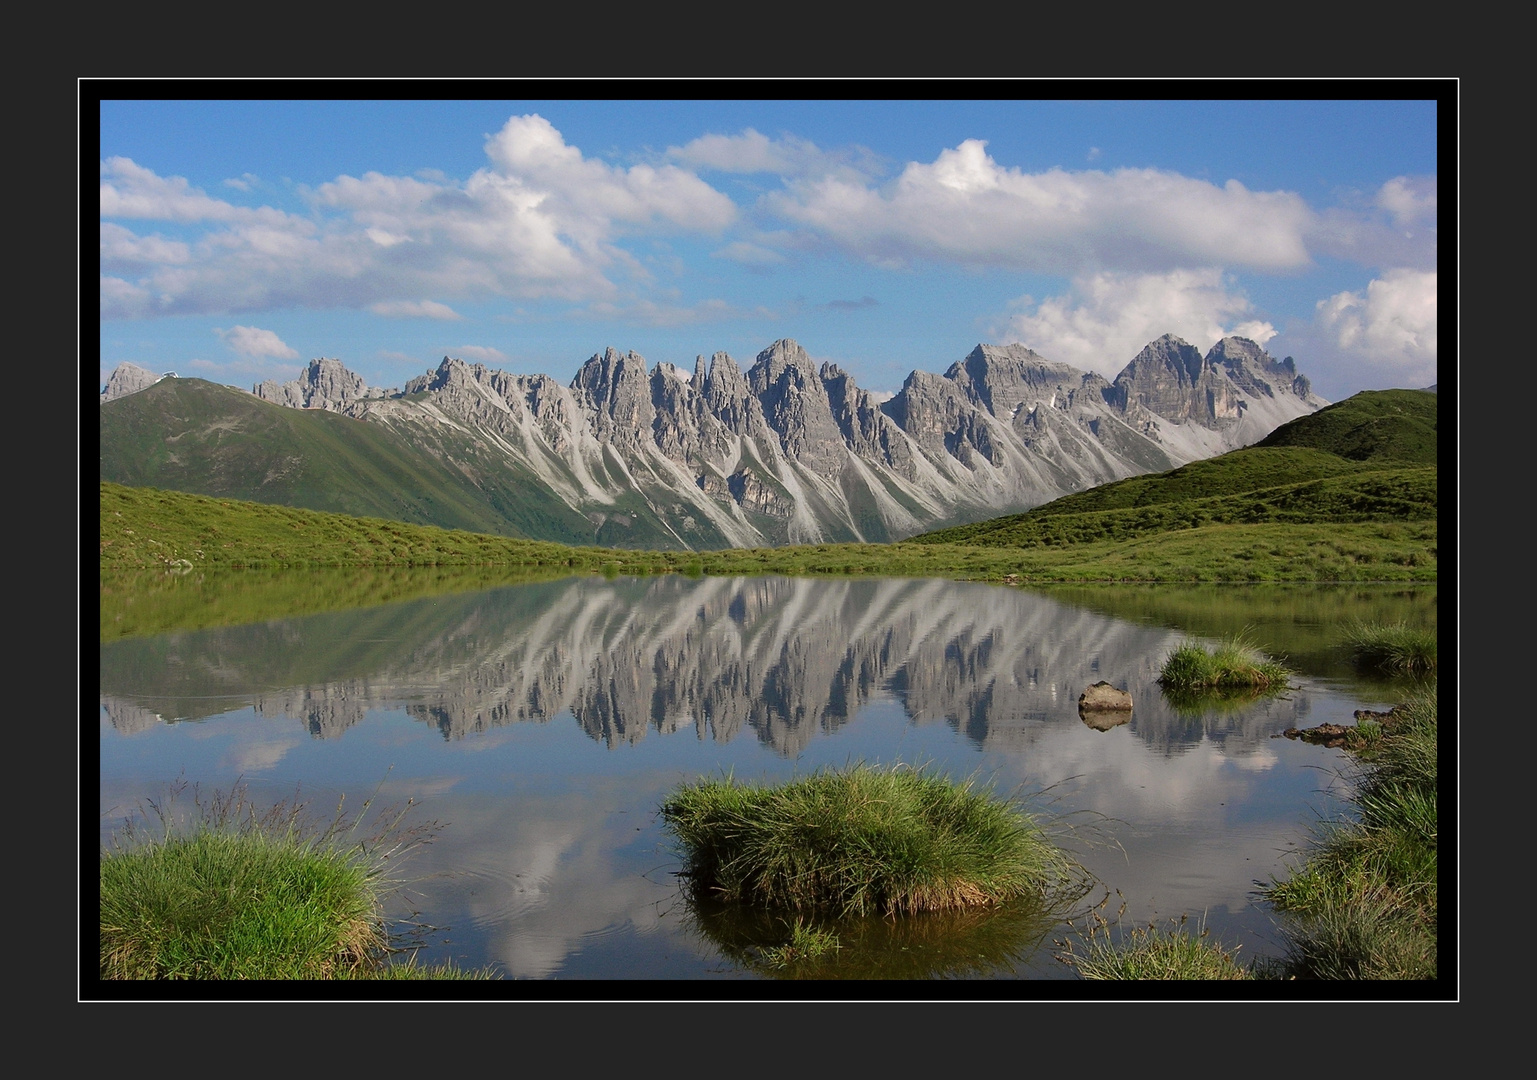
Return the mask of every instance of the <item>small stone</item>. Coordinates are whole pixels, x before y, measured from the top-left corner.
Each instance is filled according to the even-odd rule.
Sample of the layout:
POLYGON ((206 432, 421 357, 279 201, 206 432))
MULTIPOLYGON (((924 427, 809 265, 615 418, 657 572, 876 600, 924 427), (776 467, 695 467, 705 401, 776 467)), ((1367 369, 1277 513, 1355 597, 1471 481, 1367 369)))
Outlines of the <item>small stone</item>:
POLYGON ((1078 698, 1079 711, 1130 711, 1133 707, 1132 698, 1128 691, 1118 689, 1103 680, 1088 687, 1078 698))

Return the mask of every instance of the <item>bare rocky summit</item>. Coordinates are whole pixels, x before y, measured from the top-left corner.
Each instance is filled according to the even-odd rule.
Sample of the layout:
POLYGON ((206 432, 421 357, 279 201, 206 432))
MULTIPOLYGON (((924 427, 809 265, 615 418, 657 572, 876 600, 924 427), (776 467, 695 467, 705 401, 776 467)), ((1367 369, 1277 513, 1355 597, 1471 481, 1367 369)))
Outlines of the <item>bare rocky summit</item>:
POLYGON ((305 374, 296 380, 280 384, 273 380, 267 380, 253 387, 252 392, 260 398, 285 407, 326 409, 339 412, 352 402, 370 397, 384 396, 386 391, 367 388, 363 378, 347 369, 339 359, 318 358, 311 361, 305 374))
POLYGON ((100 400, 103 404, 134 393, 153 385, 165 376, 155 374, 144 368, 129 362, 124 362, 114 369, 101 392, 100 400))

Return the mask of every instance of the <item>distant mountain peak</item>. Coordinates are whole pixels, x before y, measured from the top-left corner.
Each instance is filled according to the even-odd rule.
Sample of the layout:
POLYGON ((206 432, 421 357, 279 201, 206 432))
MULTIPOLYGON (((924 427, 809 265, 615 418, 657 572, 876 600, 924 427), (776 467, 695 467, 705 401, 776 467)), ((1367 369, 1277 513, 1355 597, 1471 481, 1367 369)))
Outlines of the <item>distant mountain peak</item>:
MULTIPOLYGON (((626 547, 711 547, 850 540, 881 541, 1030 508, 1074 491, 1211 456, 1258 441, 1281 424, 1324 407, 1290 358, 1278 362, 1249 338, 1226 337, 1203 356, 1193 345, 1169 333, 1143 347, 1113 380, 1046 358, 1022 344, 978 345, 941 375, 915 369, 898 392, 880 401, 835 362, 816 363, 798 341, 782 337, 760 352, 746 371, 725 351, 697 357, 691 373, 610 346, 588 358, 567 386, 543 375, 517 375, 448 357, 398 391, 373 389, 336 359, 318 358, 295 381, 254 386, 256 397, 287 407, 328 410, 384 425, 464 482, 463 501, 488 503, 488 515, 515 493, 520 505, 547 505, 547 512, 522 515, 517 534, 538 536, 541 522, 592 522, 593 542, 626 547)), ((121 394, 155 376, 126 368, 111 384, 121 394)))

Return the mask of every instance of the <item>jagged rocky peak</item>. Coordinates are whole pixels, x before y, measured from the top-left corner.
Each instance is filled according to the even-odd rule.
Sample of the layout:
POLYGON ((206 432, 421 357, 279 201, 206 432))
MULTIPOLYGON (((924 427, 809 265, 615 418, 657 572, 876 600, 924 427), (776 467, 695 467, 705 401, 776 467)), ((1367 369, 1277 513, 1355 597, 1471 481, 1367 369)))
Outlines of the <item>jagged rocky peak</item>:
POLYGON ((322 358, 310 360, 307 370, 299 379, 280 384, 271 379, 253 386, 252 391, 259 398, 280 405, 290 407, 338 410, 355 401, 386 396, 387 391, 368 387, 362 377, 346 368, 340 359, 322 358))
POLYGON ((748 376, 749 384, 760 403, 767 425, 778 434, 787 456, 825 477, 831 477, 845 465, 846 449, 832 411, 826 388, 808 353, 792 339, 781 339, 759 354, 748 376))
POLYGON ((735 360, 724 351, 718 351, 711 356, 703 382, 704 394, 714 409, 727 402, 741 401, 749 395, 750 388, 745 375, 735 360))
POLYGON ((404 392, 408 394, 442 390, 458 385, 463 385, 472 380, 472 374, 468 365, 462 360, 451 358, 445 355, 436 369, 430 372, 414 377, 405 384, 404 392))
POLYGON ((633 442, 642 437, 649 438, 654 414, 646 361, 633 351, 622 354, 609 346, 602 354, 594 354, 578 371, 571 384, 571 389, 583 397, 595 414, 595 433, 601 441, 633 442))
POLYGON ((1288 392, 1305 399, 1311 397, 1311 386, 1306 376, 1297 374, 1294 360, 1290 357, 1277 361, 1257 343, 1247 338, 1231 336, 1219 341, 1208 354, 1208 359, 1223 368, 1231 379, 1246 392, 1273 395, 1278 392, 1288 392))
POLYGON ((132 394, 153 385, 165 376, 156 374, 131 362, 122 362, 114 369, 101 392, 100 401, 103 403, 132 394))
POLYGON ((1236 412, 1230 385, 1219 381, 1215 366, 1203 357, 1195 346, 1171 334, 1167 334, 1145 346, 1115 378, 1109 397, 1115 406, 1124 411, 1140 407, 1176 423, 1184 423, 1191 420, 1208 425, 1216 417, 1236 412))
POLYGON ((964 360, 954 364, 945 375, 964 388, 964 392, 995 415, 1007 419, 1024 407, 1028 408, 1040 400, 1053 400, 1059 392, 1066 394, 1075 391, 1083 380, 1083 373, 1069 365, 1048 360, 1023 344, 1014 343, 1006 346, 978 344, 964 360))

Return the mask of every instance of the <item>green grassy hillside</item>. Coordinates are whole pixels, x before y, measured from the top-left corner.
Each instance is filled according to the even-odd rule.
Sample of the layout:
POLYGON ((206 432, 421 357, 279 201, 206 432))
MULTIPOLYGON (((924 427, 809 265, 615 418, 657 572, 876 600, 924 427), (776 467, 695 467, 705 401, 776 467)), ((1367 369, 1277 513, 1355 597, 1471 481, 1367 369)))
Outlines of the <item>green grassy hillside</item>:
MULTIPOLYGON (((363 422, 322 410, 302 410, 277 406, 233 388, 195 379, 166 379, 145 390, 100 406, 100 480, 129 486, 165 489, 511 536, 552 535, 568 544, 593 539, 593 524, 564 505, 530 495, 536 486, 498 459, 471 477, 410 443, 384 425, 363 422)), ((459 447, 461 460, 476 461, 474 445, 459 447)))
POLYGON ((1390 461, 1428 465, 1437 464, 1437 394, 1420 390, 1389 390, 1364 392, 1281 426, 1260 442, 1259 447, 1313 447, 1352 461, 1390 461))
POLYGON ((848 574, 945 576, 964 579, 1046 582, 1151 581, 1207 582, 1310 581, 1434 581, 1437 563, 1436 520, 1319 524, 1261 522, 1184 527, 1125 540, 1094 540, 1051 547, 937 543, 831 544, 694 552, 577 547, 422 526, 104 483, 101 487, 100 563, 104 582, 115 571, 157 570, 184 573, 259 567, 488 567, 573 573, 848 574))
POLYGON ((914 538, 919 543, 1033 547, 1120 540, 1206 526, 1268 523, 1310 525, 1435 521, 1437 514, 1436 395, 1421 391, 1366 392, 1285 425, 1262 443, 1163 473, 1135 477, 1062 498, 1022 514, 930 532, 914 538))

